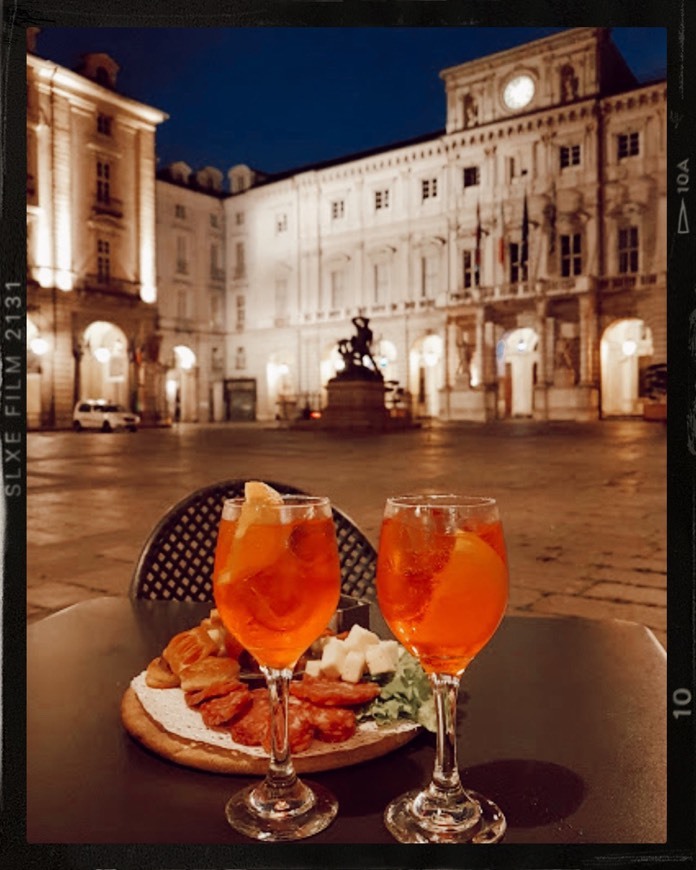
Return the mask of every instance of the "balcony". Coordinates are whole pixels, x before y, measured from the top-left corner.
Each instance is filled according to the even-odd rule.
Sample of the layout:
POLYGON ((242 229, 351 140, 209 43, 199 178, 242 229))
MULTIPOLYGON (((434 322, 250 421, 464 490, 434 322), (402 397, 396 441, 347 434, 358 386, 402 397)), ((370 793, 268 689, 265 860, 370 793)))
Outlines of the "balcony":
POLYGON ((140 284, 137 282, 129 281, 110 276, 106 276, 93 273, 89 273, 84 276, 80 285, 79 289, 90 292, 96 292, 107 295, 131 298, 131 299, 140 299, 140 284))
POLYGON ((598 284, 601 291, 610 293, 636 289, 637 288, 648 288, 665 282, 667 275, 663 272, 653 273, 636 274, 638 273, 608 276, 599 280, 598 284))
POLYGON ((106 216, 121 219, 123 216, 123 204, 122 200, 112 197, 105 199, 96 199, 92 206, 92 215, 96 217, 106 216))

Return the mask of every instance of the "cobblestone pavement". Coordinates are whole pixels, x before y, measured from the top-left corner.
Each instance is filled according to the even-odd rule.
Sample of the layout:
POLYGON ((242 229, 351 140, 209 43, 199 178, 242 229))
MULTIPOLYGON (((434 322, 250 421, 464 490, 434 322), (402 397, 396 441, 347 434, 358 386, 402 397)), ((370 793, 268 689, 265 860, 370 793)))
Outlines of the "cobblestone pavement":
POLYGON ((349 435, 295 431, 256 424, 224 425, 180 424, 168 430, 143 430, 137 433, 30 433, 28 437, 28 562, 27 617, 30 622, 78 601, 107 594, 126 595, 135 562, 148 533, 167 508, 194 489, 217 480, 239 477, 282 480, 314 493, 324 493, 355 520, 376 545, 384 500, 390 494, 421 489, 466 491, 496 496, 502 509, 511 568, 510 612, 624 619, 645 623, 666 646, 666 438, 663 424, 624 420, 589 424, 516 422, 481 424, 437 424, 417 430, 375 435, 349 435))

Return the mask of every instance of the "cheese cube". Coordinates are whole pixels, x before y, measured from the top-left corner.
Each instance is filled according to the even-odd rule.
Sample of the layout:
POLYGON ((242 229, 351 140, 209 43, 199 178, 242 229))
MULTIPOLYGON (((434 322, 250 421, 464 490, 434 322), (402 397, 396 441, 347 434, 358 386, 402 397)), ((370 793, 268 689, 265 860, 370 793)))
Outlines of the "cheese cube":
POLYGON ((322 665, 321 660, 317 659, 308 660, 305 665, 305 672, 308 676, 313 677, 320 677, 322 670, 322 665))
POLYGON ((341 673, 342 666, 348 652, 348 649, 343 641, 337 638, 331 638, 324 647, 321 662, 321 671, 322 675, 328 678, 339 678, 341 673))
POLYGON ((370 646, 379 644, 380 640, 376 634, 364 628, 358 624, 354 624, 351 628, 345 640, 345 644, 349 649, 354 650, 364 651, 370 646))
POLYGON ((349 650, 343 663, 341 671, 341 677, 345 682, 355 683, 359 682, 365 671, 366 662, 364 653, 359 650, 349 650))
POLYGON ((397 666, 399 655, 399 645, 397 641, 393 640, 380 641, 378 645, 369 646, 365 653, 367 666, 371 675, 374 676, 380 674, 394 671, 397 666))

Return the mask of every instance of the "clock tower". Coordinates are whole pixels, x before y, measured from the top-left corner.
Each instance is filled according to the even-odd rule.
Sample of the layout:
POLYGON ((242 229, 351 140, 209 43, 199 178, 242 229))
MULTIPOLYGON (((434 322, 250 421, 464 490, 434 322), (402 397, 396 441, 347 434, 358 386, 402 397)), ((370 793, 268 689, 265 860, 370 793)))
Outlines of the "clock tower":
POLYGON ((446 69, 439 74, 445 83, 447 103, 447 132, 451 133, 553 107, 611 94, 636 85, 636 80, 611 40, 609 30, 597 28, 573 28, 530 43, 446 69))

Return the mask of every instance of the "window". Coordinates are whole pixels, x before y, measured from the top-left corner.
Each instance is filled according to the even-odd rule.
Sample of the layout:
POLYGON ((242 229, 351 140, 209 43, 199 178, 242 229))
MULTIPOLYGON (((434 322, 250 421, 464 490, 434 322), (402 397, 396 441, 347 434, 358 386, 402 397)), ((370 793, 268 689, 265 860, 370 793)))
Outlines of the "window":
POLYGON ((343 218, 345 211, 345 201, 342 199, 338 200, 331 201, 331 216, 332 220, 338 220, 343 218))
POLYGON ((438 271, 438 259, 436 255, 431 254, 426 256, 421 257, 421 298, 425 299, 433 297, 437 289, 438 271))
POLYGON ((581 235, 577 233, 566 235, 560 235, 560 254, 561 276, 568 277, 581 274, 582 270, 581 241, 581 235))
POLYGON ((214 329, 220 330, 224 329, 224 293, 216 290, 211 293, 210 301, 211 303, 211 324, 214 329))
POLYGON ((217 214, 211 212, 210 217, 210 226, 213 228, 219 228, 219 219, 217 214))
POLYGON ((186 209, 184 205, 180 204, 175 204, 175 217, 179 219, 186 219, 186 209))
POLYGON ((176 263, 176 272, 182 274, 187 274, 188 272, 187 252, 186 239, 182 235, 177 238, 176 263))
POLYGON ((188 318, 188 292, 184 289, 179 289, 177 292, 177 319, 184 320, 188 318))
POLYGON ((344 304, 344 270, 332 270, 330 276, 331 308, 334 310, 342 308, 344 304))
POLYGON ((423 201, 437 197, 438 187, 438 182, 437 178, 431 178, 421 180, 421 196, 423 201))
POLYGON ((581 159, 581 147, 578 143, 574 145, 566 146, 561 146, 559 151, 560 161, 560 168, 563 169, 572 166, 580 165, 581 159))
POLYGON ((245 327, 245 295, 237 295, 236 300, 236 331, 243 331, 245 327))
POLYGON ((639 238, 638 227, 634 226, 628 226, 630 227, 620 228, 618 234, 618 270, 620 274, 637 273, 639 264, 639 238))
POLYGON ((514 180, 520 177, 527 175, 527 169, 522 167, 520 160, 515 157, 508 157, 508 180, 512 182, 514 180))
POLYGON ((235 369, 239 371, 246 369, 246 355, 245 348, 241 346, 237 346, 235 354, 235 369))
POLYGON ((276 318, 284 319, 288 314, 288 282, 286 278, 276 279, 275 286, 275 310, 276 318))
POLYGON ((97 279, 99 282, 108 283, 110 279, 110 242, 106 240, 100 239, 97 242, 97 279))
POLYGON ((211 367, 211 371, 218 374, 222 374, 224 370, 224 361, 222 353, 219 347, 213 346, 211 349, 210 363, 211 367))
POLYGON ((111 136, 111 127, 112 119, 110 116, 100 113, 97 116, 97 131, 101 134, 107 136, 111 136))
POLYGON ((389 264, 385 262, 375 263, 373 268, 374 288, 374 295, 373 300, 374 304, 383 304, 387 298, 389 286, 389 264))
POLYGON ((105 204, 109 204, 110 200, 110 183, 111 177, 110 164, 102 160, 97 160, 97 202, 105 204))
POLYGON ((389 197, 390 192, 389 189, 375 190, 375 210, 381 210, 389 208, 390 196, 389 197))
POLYGON ((218 244, 212 244, 210 250, 210 274, 213 279, 220 279, 224 276, 220 265, 220 248, 218 244))
POLYGON ((245 216, 243 211, 239 211, 235 213, 235 222, 237 226, 240 226, 244 224, 244 220, 245 216))
POLYGON ((632 133, 619 134, 617 138, 618 154, 618 160, 639 154, 640 147, 639 134, 638 132, 630 132, 632 133))
POLYGON ((510 280, 510 284, 516 284, 527 280, 527 263, 521 261, 521 245, 517 243, 510 243, 509 248, 510 280))
POLYGON ((463 253, 463 287, 466 289, 480 285, 480 273, 476 263, 475 252, 470 250, 465 250, 463 253))
POLYGON ((463 169, 463 184, 464 188, 480 185, 480 170, 478 166, 470 166, 463 169))
POLYGON ((287 213, 281 213, 276 216, 276 233, 283 233, 287 231, 288 226, 287 213))
POLYGON ((234 275, 235 279, 243 278, 245 275, 245 247, 243 242, 237 242, 235 245, 235 268, 234 275))

